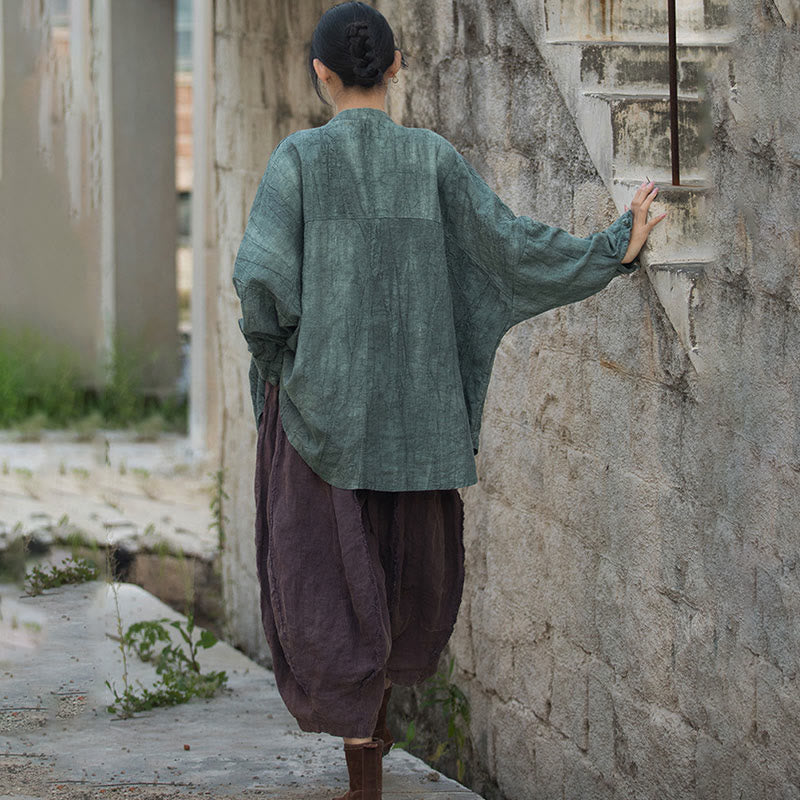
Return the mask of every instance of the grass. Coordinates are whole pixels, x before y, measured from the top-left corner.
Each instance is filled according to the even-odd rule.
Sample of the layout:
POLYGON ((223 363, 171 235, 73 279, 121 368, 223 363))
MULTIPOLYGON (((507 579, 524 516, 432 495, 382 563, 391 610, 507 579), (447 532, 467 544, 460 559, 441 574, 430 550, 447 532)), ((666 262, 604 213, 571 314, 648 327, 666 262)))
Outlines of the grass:
POLYGON ((117 335, 105 366, 105 384, 99 387, 87 386, 77 353, 33 330, 12 331, 0 328, 0 428, 16 430, 21 440, 38 441, 46 429, 73 429, 78 440, 91 440, 101 428, 131 428, 143 439, 156 438, 161 431, 187 432, 187 399, 182 396, 155 397, 144 390, 145 377, 155 358, 117 335))
POLYGON ((26 594, 33 596, 40 594, 47 589, 58 587, 63 585, 80 583, 94 580, 98 578, 98 570, 96 565, 87 559, 83 558, 75 558, 70 556, 62 563, 46 569, 35 565, 25 576, 26 583, 25 588, 26 594))

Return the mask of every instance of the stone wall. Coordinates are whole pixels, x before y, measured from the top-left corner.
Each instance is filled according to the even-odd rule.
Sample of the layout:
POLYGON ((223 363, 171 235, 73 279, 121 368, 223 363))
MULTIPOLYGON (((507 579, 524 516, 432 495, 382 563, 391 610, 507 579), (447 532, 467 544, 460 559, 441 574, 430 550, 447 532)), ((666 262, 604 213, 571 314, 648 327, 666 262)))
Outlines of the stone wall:
MULTIPOLYGON (((710 345, 711 374, 699 381, 644 274, 617 279, 600 295, 516 326, 501 343, 485 408, 477 485, 463 491, 467 509, 467 587, 451 650, 472 706, 473 782, 487 797, 532 798, 799 796, 800 694, 797 690, 800 595, 797 569, 800 336, 798 309, 798 110, 788 99, 796 96, 800 61, 796 24, 768 2, 749 12, 743 2, 735 9, 742 40, 707 85, 715 125, 709 162, 719 191, 714 218, 721 258, 700 283, 699 335, 710 345)), ((571 121, 508 3, 456 3, 432 23, 421 4, 404 4, 401 29, 424 77, 410 76, 403 121, 434 127, 458 145, 516 211, 586 234, 613 216, 571 121)))
POLYGON ((220 395, 219 450, 227 494, 228 533, 223 562, 229 638, 262 662, 270 663, 270 656, 261 626, 255 565, 253 480, 256 432, 247 377, 250 356, 237 324, 242 311, 231 282, 233 266, 256 190, 270 154, 281 138, 298 129, 323 124, 330 116, 310 88, 302 50, 326 4, 323 0, 310 0, 300 3, 290 0, 216 0, 215 5, 214 59, 215 69, 215 178, 209 187, 216 199, 219 265, 216 284, 208 287, 218 298, 216 330, 209 331, 208 342, 217 357, 214 388, 220 395))
MULTIPOLYGON (((472 709, 469 778, 486 798, 800 797, 800 702, 797 683, 800 592, 797 531, 800 508, 800 358, 798 192, 800 150, 797 104, 800 57, 796 20, 768 0, 751 5, 737 0, 733 7, 742 39, 707 85, 714 126, 709 162, 718 188, 714 218, 721 258, 701 281, 697 317, 712 368, 698 379, 645 274, 619 278, 597 296, 519 324, 506 335, 498 352, 484 414, 477 485, 462 490, 466 505, 467 582, 459 621, 450 648, 472 709)), ((607 225, 617 214, 534 44, 524 32, 510 0, 436 2, 378 2, 394 27, 411 66, 391 90, 390 112, 402 124, 431 127, 452 140, 514 210, 583 235, 607 225)), ((258 178, 279 135, 328 119, 308 84, 296 45, 308 37, 324 3, 311 3, 273 3, 275 19, 262 18, 264 3, 217 0, 218 180, 222 256, 220 350, 225 396, 225 456, 236 517, 228 544, 228 597, 239 642, 266 658, 259 625, 252 553, 252 419, 230 270, 258 178)))

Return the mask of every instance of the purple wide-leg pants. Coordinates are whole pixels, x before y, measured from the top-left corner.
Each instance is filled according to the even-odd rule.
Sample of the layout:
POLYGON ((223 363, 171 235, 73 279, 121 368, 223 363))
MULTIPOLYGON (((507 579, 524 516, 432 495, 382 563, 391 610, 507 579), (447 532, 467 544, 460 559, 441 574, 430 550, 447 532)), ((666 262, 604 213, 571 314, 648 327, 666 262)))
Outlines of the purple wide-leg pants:
POLYGON ((259 428, 255 480, 256 514, 255 542, 263 627, 272 653, 275 679, 284 702, 302 730, 352 738, 371 737, 383 696, 385 676, 398 685, 418 684, 436 672, 439 657, 451 635, 461 600, 464 579, 463 504, 458 489, 396 492, 334 487, 312 471, 289 442, 280 422, 277 387, 266 382, 265 408, 259 428))

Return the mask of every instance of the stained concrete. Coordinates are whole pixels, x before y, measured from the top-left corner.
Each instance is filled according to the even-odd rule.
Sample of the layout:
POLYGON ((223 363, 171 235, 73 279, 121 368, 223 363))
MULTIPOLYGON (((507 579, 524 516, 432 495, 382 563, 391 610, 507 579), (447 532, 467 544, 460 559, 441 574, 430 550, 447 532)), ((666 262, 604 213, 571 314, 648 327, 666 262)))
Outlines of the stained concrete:
POLYGON ((157 0, 112 3, 83 0, 72 2, 68 25, 54 25, 55 2, 46 0, 36 3, 7 2, 0 7, 0 35, 4 41, 2 136, 0 203, 0 321, 9 336, 31 330, 76 363, 81 378, 89 385, 102 384, 115 333, 119 337, 122 353, 141 365, 142 385, 155 392, 172 392, 178 373, 177 295, 175 272, 176 224, 175 147, 175 59, 174 4, 157 0))
MULTIPOLYGON (((229 686, 214 698, 139 713, 123 720, 105 710, 112 697, 104 682, 108 680, 121 691, 123 666, 115 638, 118 630, 113 586, 117 587, 120 618, 125 629, 134 621, 159 618, 186 620, 142 589, 132 585, 94 582, 47 591, 39 597, 19 597, 12 587, 0 586, 0 797, 98 798, 110 795, 153 798, 208 797, 265 797, 271 800, 325 800, 346 790, 346 777, 341 738, 301 732, 279 696, 272 674, 223 642, 199 653, 202 670, 226 670, 229 686)), ((394 750, 384 759, 384 800, 480 800, 479 796, 454 783, 404 751, 394 750)), ((129 680, 152 684, 155 671, 134 656, 128 660, 129 680)))

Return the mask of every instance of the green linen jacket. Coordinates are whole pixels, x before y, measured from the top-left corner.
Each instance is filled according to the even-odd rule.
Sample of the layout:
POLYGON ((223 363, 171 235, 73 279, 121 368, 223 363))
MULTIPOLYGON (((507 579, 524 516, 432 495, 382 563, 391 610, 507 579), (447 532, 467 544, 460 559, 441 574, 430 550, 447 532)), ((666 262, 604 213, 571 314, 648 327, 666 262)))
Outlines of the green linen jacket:
POLYGON ((260 180, 234 264, 233 283, 243 311, 239 324, 251 354, 250 387, 256 424, 260 423, 266 381, 279 388, 279 417, 289 441, 312 470, 333 486, 391 491, 447 489, 474 484, 483 406, 496 350, 502 337, 513 325, 553 308, 586 298, 604 288, 615 275, 633 272, 640 263, 621 264, 631 233, 632 213, 627 211, 606 229, 584 238, 513 213, 449 141, 430 129, 399 126, 382 109, 345 108, 324 125, 291 133, 276 145, 260 180))

